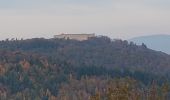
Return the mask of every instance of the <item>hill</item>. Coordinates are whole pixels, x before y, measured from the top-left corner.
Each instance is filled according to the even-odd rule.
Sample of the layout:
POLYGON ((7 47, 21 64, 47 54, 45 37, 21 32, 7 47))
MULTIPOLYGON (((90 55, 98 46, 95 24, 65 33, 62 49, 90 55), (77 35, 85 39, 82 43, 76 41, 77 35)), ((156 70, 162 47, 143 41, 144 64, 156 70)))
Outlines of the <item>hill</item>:
MULTIPOLYGON (((2 100, 11 99, 18 100, 25 98, 32 100, 32 99, 41 100, 65 100, 62 98, 66 98, 72 100, 79 100, 80 96, 84 100, 88 100, 89 98, 93 98, 93 100, 97 100, 98 94, 95 93, 102 93, 101 98, 114 98, 108 96, 108 93, 114 94, 114 89, 119 89, 123 99, 124 98, 124 92, 120 91, 127 91, 125 94, 131 92, 130 97, 136 98, 133 93, 141 94, 139 97, 144 95, 141 91, 147 90, 154 87, 155 89, 156 83, 160 86, 165 83, 169 81, 170 63, 170 56, 164 53, 155 51, 147 48, 144 44, 140 45, 136 45, 132 42, 128 44, 128 41, 116 40, 111 40, 110 38, 102 36, 103 37, 91 38, 88 40, 82 41, 59 39, 47 39, 39 38, 24 40, 10 40, 0 41, 0 95, 2 100), (151 84, 154 79, 155 81, 152 86, 151 84), (111 92, 103 91, 108 89, 111 92)), ((158 86, 159 93, 164 90, 160 90, 158 86)), ((159 98, 163 98, 164 94, 163 96, 159 98)))
POLYGON ((152 35, 154 36, 149 36, 137 37, 129 40, 129 41, 133 41, 134 43, 141 44, 143 43, 147 45, 149 49, 150 48, 153 49, 153 50, 165 52, 165 53, 170 54, 170 43, 169 45, 170 41, 170 35, 152 35))
POLYGON ((144 71, 151 71, 154 73, 164 73, 169 70, 170 66, 170 56, 164 53, 155 51, 147 48, 146 44, 141 45, 137 45, 132 42, 130 43, 126 42, 128 41, 116 40, 111 40, 110 38, 106 37, 99 37, 95 38, 92 38, 88 40, 84 41, 69 40, 59 39, 48 39, 38 38, 26 40, 22 40, 2 41, 0 43, 0 49, 4 50, 13 51, 21 51, 30 53, 34 53, 42 55, 49 57, 53 62, 58 61, 65 62, 74 67, 86 66, 91 67, 89 66, 104 67, 109 69, 116 68, 132 68, 136 70, 147 69, 144 71))

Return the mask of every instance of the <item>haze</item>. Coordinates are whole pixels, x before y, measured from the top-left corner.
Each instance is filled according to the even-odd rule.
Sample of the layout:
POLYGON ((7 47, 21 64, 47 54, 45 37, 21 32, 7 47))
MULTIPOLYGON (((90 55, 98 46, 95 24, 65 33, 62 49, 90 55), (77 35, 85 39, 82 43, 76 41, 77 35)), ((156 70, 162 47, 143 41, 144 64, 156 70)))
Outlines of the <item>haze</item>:
POLYGON ((44 37, 49 38, 54 35, 62 33, 97 33, 97 35, 104 35, 109 36, 112 38, 117 38, 128 39, 134 37, 146 35, 161 34, 170 34, 170 0, 0 0, 0 39, 13 38, 21 38, 44 37))

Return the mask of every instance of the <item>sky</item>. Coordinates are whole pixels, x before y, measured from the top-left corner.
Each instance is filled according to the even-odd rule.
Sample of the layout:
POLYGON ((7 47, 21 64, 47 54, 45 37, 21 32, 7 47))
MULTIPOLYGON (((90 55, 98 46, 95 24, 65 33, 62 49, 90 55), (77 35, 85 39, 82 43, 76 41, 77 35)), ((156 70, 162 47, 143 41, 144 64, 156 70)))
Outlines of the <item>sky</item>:
POLYGON ((32 38, 39 37, 50 38, 57 34, 64 33, 74 34, 85 33, 96 33, 96 35, 104 35, 113 38, 129 39, 135 37, 148 35, 161 34, 170 34, 170 0, 0 0, 0 39, 13 38, 32 38))

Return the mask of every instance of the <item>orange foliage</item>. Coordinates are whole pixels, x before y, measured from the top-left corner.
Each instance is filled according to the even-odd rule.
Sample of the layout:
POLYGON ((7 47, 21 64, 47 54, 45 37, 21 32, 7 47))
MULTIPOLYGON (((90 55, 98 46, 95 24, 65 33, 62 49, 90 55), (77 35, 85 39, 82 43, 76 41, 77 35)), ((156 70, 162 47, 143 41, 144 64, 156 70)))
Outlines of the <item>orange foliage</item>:
POLYGON ((28 70, 30 67, 30 63, 24 59, 24 61, 20 61, 20 64, 24 70, 28 70))

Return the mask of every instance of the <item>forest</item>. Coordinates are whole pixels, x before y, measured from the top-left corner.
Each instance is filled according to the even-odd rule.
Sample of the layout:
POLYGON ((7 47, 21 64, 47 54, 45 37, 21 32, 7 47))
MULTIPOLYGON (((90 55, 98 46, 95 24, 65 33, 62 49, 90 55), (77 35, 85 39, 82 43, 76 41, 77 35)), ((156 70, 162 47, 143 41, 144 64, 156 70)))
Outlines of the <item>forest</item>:
POLYGON ((79 41, 67 39, 60 39, 50 38, 52 39, 37 38, 22 40, 12 39, 10 40, 8 39, 0 41, 0 100, 170 100, 170 55, 164 53, 159 51, 155 51, 150 49, 144 44, 140 45, 136 45, 135 43, 124 40, 115 39, 111 39, 105 36, 99 36, 101 37, 96 37, 83 41, 79 41))

